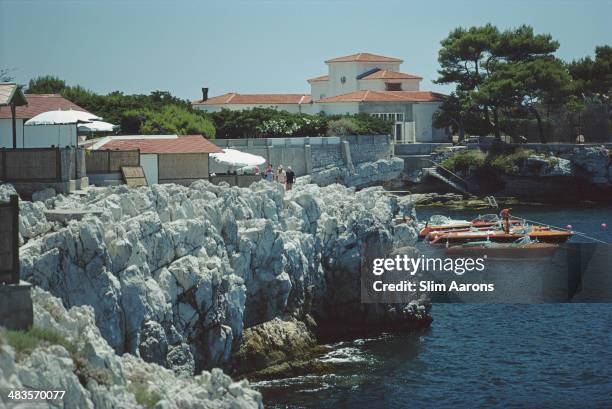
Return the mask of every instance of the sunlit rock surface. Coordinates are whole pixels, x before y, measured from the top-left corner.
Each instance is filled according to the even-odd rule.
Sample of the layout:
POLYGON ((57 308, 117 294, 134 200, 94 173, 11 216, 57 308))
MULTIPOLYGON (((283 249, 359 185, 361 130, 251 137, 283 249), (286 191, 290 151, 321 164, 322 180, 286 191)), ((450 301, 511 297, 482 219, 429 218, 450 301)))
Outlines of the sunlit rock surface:
MULTIPOLYGON (((62 400, 38 402, 28 407, 45 408, 114 408, 118 409, 150 407, 175 409, 203 407, 220 409, 225 408, 249 409, 263 408, 261 395, 249 387, 248 381, 234 382, 220 370, 205 371, 195 377, 182 377, 159 365, 145 362, 136 356, 128 354, 118 356, 104 339, 95 323, 93 308, 89 306, 74 307, 67 311, 60 300, 42 290, 34 287, 32 294, 34 309, 34 328, 52 333, 62 341, 51 342, 43 341, 33 351, 19 352, 12 348, 0 331, 0 387, 1 391, 16 390, 60 390, 66 392, 62 400)), ((0 399, 0 408, 12 407, 16 403, 3 393, 0 399)))
POLYGON ((340 322, 356 327, 376 323, 383 316, 385 324, 403 320, 406 315, 387 305, 364 305, 360 303, 360 274, 371 258, 384 256, 394 248, 394 239, 403 246, 415 241, 416 231, 413 226, 393 227, 393 219, 401 209, 396 198, 386 194, 382 188, 370 188, 359 191, 336 184, 325 187, 302 183, 286 194, 281 185, 262 181, 246 188, 213 185, 205 181, 196 181, 190 187, 168 184, 134 189, 123 186, 89 189, 84 196, 58 196, 38 203, 21 202, 22 210, 30 205, 43 207, 23 213, 22 234, 29 239, 21 248, 21 277, 61 298, 66 307, 89 305, 93 307, 96 324, 107 343, 119 354, 127 352, 170 369, 179 374, 190 374, 225 364, 238 349, 245 329, 280 317, 291 316, 300 320, 309 314, 322 323, 340 322), (80 220, 50 224, 44 220, 44 208, 99 211, 80 220), (36 230, 30 226, 46 226, 36 230))

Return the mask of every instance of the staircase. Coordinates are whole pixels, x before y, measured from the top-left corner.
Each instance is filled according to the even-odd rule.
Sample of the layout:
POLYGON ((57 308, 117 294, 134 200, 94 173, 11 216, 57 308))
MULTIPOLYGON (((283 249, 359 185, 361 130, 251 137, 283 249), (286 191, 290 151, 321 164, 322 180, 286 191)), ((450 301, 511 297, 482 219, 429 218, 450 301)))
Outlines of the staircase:
POLYGON ((443 182, 457 191, 465 195, 469 195, 468 183, 464 180, 450 171, 438 165, 434 167, 429 167, 423 169, 424 176, 429 176, 437 179, 443 182))

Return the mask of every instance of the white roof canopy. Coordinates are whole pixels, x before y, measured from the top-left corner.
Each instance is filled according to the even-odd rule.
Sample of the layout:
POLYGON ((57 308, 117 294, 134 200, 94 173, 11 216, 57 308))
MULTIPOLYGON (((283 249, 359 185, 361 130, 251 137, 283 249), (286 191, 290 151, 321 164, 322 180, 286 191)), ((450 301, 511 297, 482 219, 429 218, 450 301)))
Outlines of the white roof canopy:
POLYGON ((105 122, 101 121, 90 121, 92 122, 79 124, 77 128, 79 131, 92 132, 112 132, 117 126, 110 123, 105 122))
POLYGON ((266 159, 263 157, 244 152, 234 149, 223 149, 223 153, 213 153, 209 155, 217 162, 226 165, 235 167, 256 166, 266 163, 266 159))
POLYGON ((57 110, 55 111, 49 111, 39 114, 25 122, 25 125, 53 125, 72 124, 88 122, 95 120, 99 120, 103 119, 87 112, 72 110, 57 110))

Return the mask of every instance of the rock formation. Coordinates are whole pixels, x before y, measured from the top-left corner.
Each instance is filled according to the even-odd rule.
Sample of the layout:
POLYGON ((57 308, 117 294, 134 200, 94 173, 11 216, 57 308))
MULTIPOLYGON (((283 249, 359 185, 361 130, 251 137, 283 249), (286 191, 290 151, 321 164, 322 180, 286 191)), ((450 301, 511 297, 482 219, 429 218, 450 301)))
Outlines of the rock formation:
MULTIPOLYGON (((100 333, 117 354, 128 353, 173 370, 179 374, 191 374, 227 363, 240 345, 245 329, 282 317, 303 320, 310 314, 324 328, 340 323, 355 330, 373 325, 396 329, 406 318, 406 311, 389 305, 360 303, 360 273, 370 257, 388 255, 398 239, 403 246, 415 238, 415 228, 393 227, 393 219, 401 207, 396 199, 385 194, 381 187, 357 191, 337 184, 324 187, 302 183, 286 194, 280 185, 263 181, 246 188, 213 185, 205 181, 196 181, 189 187, 168 184, 134 189, 123 186, 89 189, 85 195, 59 196, 35 203, 21 202, 20 226, 24 244, 21 248, 21 277, 59 297, 66 307, 87 305, 92 306, 100 333), (50 210, 96 211, 78 220, 48 223, 43 211, 50 210)), ((429 323, 428 309, 411 309, 412 321, 429 323)), ((354 182, 373 170, 364 164, 354 182)))
POLYGON ((0 398, 0 408, 9 408, 21 401, 8 399, 8 391, 32 390, 37 391, 66 391, 62 399, 53 401, 22 402, 20 407, 53 408, 58 407, 86 409, 90 408, 123 409, 150 407, 174 409, 203 407, 210 408, 254 409, 263 407, 261 394, 250 387, 247 381, 234 382, 219 369, 204 372, 194 377, 180 377, 171 371, 153 363, 148 363, 133 355, 127 354, 120 356, 106 343, 95 323, 93 307, 88 306, 74 307, 67 311, 60 300, 35 287, 32 293, 34 308, 34 326, 39 344, 31 350, 24 350, 24 345, 16 342, 21 350, 11 347, 11 337, 25 336, 0 332, 0 388, 3 392, 0 398))
POLYGON ((404 163, 402 158, 394 157, 388 160, 383 159, 373 162, 369 162, 361 163, 355 166, 354 172, 352 172, 346 167, 330 166, 326 168, 317 169, 311 174, 298 179, 298 183, 313 183, 322 186, 327 186, 336 183, 359 188, 371 185, 378 182, 384 182, 398 178, 404 169, 404 163))

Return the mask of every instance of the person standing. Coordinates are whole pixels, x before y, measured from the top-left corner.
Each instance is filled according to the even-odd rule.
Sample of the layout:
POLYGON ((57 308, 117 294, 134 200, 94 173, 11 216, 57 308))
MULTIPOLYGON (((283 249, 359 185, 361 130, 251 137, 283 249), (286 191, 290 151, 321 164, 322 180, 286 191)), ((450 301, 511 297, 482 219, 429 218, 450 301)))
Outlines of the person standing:
POLYGON ((271 164, 268 164, 268 167, 266 168, 265 175, 265 179, 270 182, 273 182, 274 178, 274 172, 273 168, 271 164))
POLYGON ((292 169, 291 166, 288 166, 285 174, 286 178, 286 190, 291 190, 293 185, 295 181, 295 174, 292 169))
POLYGON ((503 220, 503 228, 505 233, 508 234, 510 233, 510 212, 511 208, 504 208, 500 213, 501 216, 503 220))
POLYGON ((276 175, 276 181, 282 185, 284 186, 286 182, 286 177, 285 172, 282 165, 279 165, 276 175))

